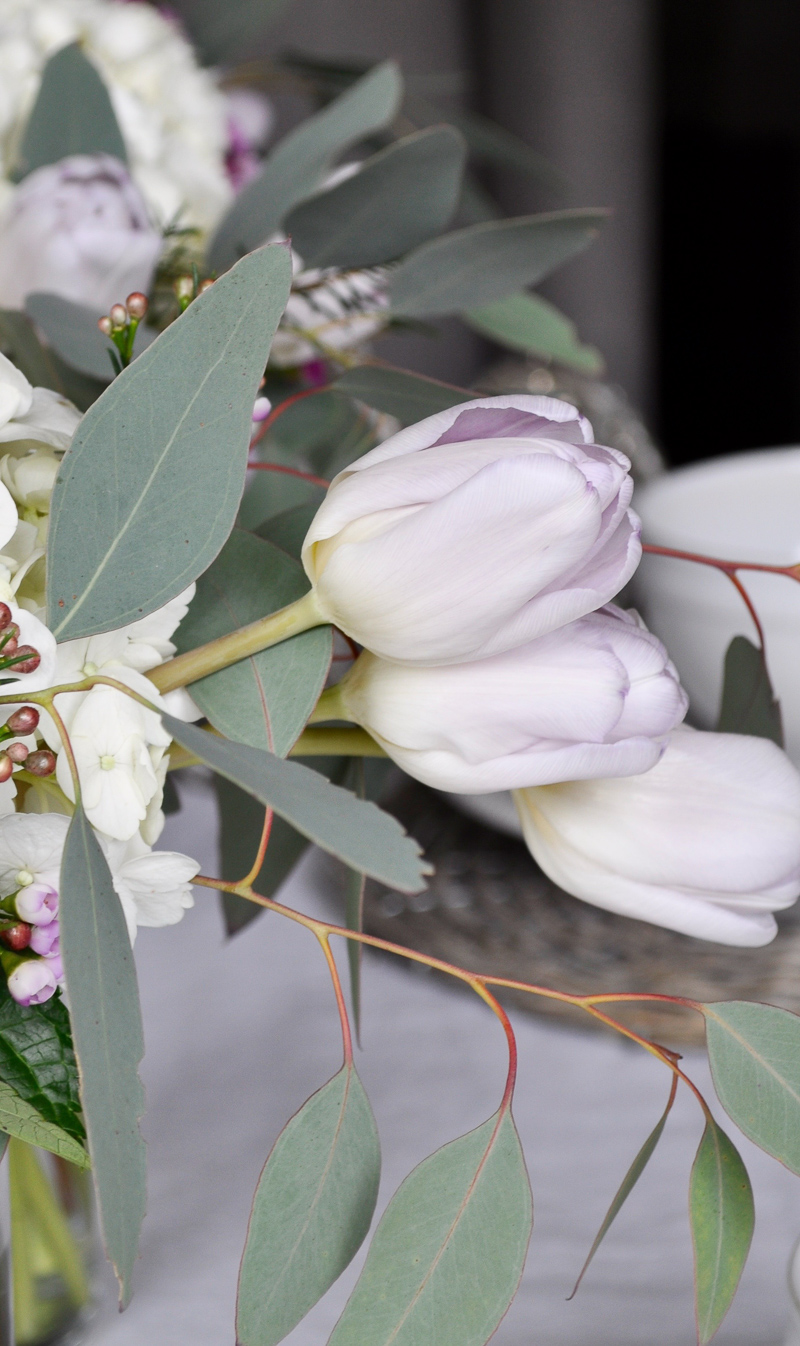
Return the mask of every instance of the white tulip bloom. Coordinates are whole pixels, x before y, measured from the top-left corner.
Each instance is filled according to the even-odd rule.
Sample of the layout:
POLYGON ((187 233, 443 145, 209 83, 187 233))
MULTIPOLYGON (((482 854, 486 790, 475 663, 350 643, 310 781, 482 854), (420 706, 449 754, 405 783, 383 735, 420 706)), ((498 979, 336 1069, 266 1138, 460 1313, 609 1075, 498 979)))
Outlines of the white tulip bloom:
POLYGON ((700 732, 683 726, 674 731, 662 760, 645 775, 615 779, 577 781, 515 791, 515 799, 527 845, 543 870, 565 890, 596 906, 704 939, 740 946, 761 946, 774 938, 777 927, 772 913, 792 904, 800 893, 800 776, 783 752, 769 741, 755 737, 700 732))
POLYGON ((516 394, 467 402, 404 429, 337 475, 311 525, 303 546, 303 560, 321 614, 375 654, 395 662, 437 665, 488 657, 525 644, 602 606, 628 581, 640 559, 639 522, 628 508, 632 492, 629 461, 618 451, 593 444, 590 424, 569 404, 547 398, 516 394))
MULTIPOLYGON (((157 717, 123 694, 100 685, 91 690, 73 714, 69 734, 80 782, 83 805, 88 819, 93 826, 110 837, 121 840, 131 839, 147 816, 148 806, 161 787, 148 748, 149 729, 146 717, 160 724, 157 717)), ((57 757, 56 779, 69 800, 75 800, 74 787, 67 755, 62 750, 57 757)))
POLYGON ((392 664, 364 650, 336 690, 344 715, 362 725, 406 772, 434 788, 460 793, 481 793, 568 780, 635 774, 649 770, 660 758, 667 736, 686 713, 687 700, 663 644, 643 627, 636 615, 610 606, 541 638, 487 659, 433 667, 392 664))
POLYGON ((110 865, 114 887, 120 899, 128 926, 131 943, 135 940, 137 926, 157 927, 174 924, 181 920, 185 911, 194 905, 191 881, 200 870, 199 864, 184 854, 162 851, 153 851, 136 835, 131 841, 124 845, 118 842, 102 842, 110 865))

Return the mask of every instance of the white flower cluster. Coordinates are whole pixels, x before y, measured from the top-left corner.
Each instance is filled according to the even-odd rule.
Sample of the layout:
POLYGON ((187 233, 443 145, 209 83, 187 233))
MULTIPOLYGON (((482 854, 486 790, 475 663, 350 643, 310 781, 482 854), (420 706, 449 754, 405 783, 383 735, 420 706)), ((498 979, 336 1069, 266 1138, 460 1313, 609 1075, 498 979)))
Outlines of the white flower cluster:
MULTIPOLYGON (((0 900, 7 924, 10 910, 21 921, 9 937, 25 940, 16 954, 2 953, 3 962, 19 958, 8 985, 21 1003, 36 1003, 51 996, 61 976, 58 946, 58 872, 75 789, 57 726, 49 714, 25 706, 26 695, 46 687, 64 685, 101 672, 157 704, 164 704, 145 673, 176 653, 171 638, 193 595, 193 586, 162 609, 118 631, 58 645, 44 623, 44 559, 51 494, 60 458, 81 418, 75 408, 50 390, 33 388, 13 364, 0 355, 0 441, 8 450, 0 458, 0 678, 4 695, 14 694, 19 700, 0 709, 0 900)), ((63 694, 57 708, 69 732, 80 780, 84 808, 106 854, 133 941, 137 926, 173 924, 192 903, 191 882, 199 866, 185 855, 151 851, 165 823, 161 807, 170 741, 159 716, 114 687, 99 685, 86 692, 63 694)), ((179 693, 169 708, 176 714, 193 714, 188 696, 179 693)))
POLYGON ((228 105, 211 72, 199 68, 191 47, 174 22, 152 5, 134 0, 22 0, 0 0, 0 176, 6 179, 2 189, 9 197, 14 191, 8 179, 21 134, 37 94, 44 65, 57 50, 77 41, 97 68, 108 89, 130 158, 132 174, 159 224, 166 225, 179 216, 182 224, 209 230, 227 207, 233 192, 224 167, 228 141, 228 105))

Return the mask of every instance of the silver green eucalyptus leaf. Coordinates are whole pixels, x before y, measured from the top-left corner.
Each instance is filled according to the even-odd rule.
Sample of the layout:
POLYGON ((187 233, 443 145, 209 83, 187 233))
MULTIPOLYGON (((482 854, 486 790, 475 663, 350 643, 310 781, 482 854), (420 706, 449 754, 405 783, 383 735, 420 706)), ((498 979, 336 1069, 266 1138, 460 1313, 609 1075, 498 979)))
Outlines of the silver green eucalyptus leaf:
POLYGON ((145 1149, 138 1125, 144 1110, 144 1091, 137 1071, 144 1049, 135 965, 126 923, 105 857, 80 805, 76 807, 67 835, 62 859, 59 910, 61 950, 64 964, 74 1045, 79 1067, 82 1103, 106 1249, 119 1281, 121 1306, 130 1298, 130 1278, 138 1252, 138 1239, 146 1205, 145 1149))
POLYGON ((443 126, 421 131, 397 141, 368 159, 354 176, 296 206, 285 219, 284 227, 306 267, 360 268, 391 261, 442 231, 450 221, 457 203, 467 150, 461 135, 453 127, 443 126))
POLYGON ((510 349, 539 357, 592 376, 602 373, 604 367, 602 357, 596 348, 580 342, 574 324, 551 303, 537 295, 520 293, 468 311, 462 315, 465 321, 482 335, 510 349))
POLYGON ((737 1289, 750 1247, 755 1221, 753 1195, 749 1177, 738 1151, 709 1114, 691 1173, 689 1204, 695 1267, 695 1300, 699 1345, 704 1346, 714 1336, 729 1308, 737 1289))
POLYGON ((390 296, 392 312, 409 317, 441 316, 481 307, 541 280, 557 267, 587 247, 596 236, 607 214, 594 209, 576 209, 518 218, 489 221, 458 230, 423 244, 405 258, 392 275, 390 296))
POLYGON ((278 243, 251 254, 196 300, 108 389, 87 412, 64 458, 53 493, 48 550, 48 624, 59 641, 115 629, 161 607, 200 575, 218 554, 233 526, 244 486, 253 406, 274 333, 288 296, 291 275, 289 247, 278 243))
POLYGON ((335 387, 374 408, 394 416, 405 424, 411 424, 437 412, 469 400, 476 394, 408 371, 377 365, 363 364, 346 371, 336 380, 335 387))
POLYGON ((396 63, 387 61, 368 73, 321 112, 308 119, 281 141, 268 157, 259 175, 241 191, 219 226, 210 246, 208 260, 211 269, 221 272, 268 238, 295 204, 313 193, 340 154, 360 140, 390 124, 397 113, 402 95, 402 79, 396 63))
POLYGON ((71 155, 105 153, 127 163, 126 147, 106 88, 96 68, 84 54, 77 42, 57 50, 45 66, 38 94, 23 134, 15 166, 14 178, 18 180, 35 170, 71 155))

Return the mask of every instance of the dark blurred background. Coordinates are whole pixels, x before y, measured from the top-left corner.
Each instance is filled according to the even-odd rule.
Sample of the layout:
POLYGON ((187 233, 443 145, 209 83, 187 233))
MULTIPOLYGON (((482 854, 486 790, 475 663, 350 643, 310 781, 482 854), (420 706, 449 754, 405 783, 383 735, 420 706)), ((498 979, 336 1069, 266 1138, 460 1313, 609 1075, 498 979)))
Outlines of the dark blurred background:
MULTIPOLYGON (((581 336, 603 350, 610 374, 649 421, 669 459, 676 463, 732 450, 800 440, 800 0, 294 0, 270 29, 264 52, 299 50, 329 57, 398 58, 417 84, 485 113, 525 138, 571 182, 558 198, 518 177, 495 178, 490 184, 507 209, 516 212, 570 205, 610 205, 615 213, 599 243, 541 288, 577 322, 581 336)), ((466 384, 487 359, 487 347, 453 323, 436 344, 401 338, 390 358, 466 384)), ((282 120, 294 116, 290 99, 279 108, 282 120)), ((206 0, 180 0, 182 12, 206 0)))

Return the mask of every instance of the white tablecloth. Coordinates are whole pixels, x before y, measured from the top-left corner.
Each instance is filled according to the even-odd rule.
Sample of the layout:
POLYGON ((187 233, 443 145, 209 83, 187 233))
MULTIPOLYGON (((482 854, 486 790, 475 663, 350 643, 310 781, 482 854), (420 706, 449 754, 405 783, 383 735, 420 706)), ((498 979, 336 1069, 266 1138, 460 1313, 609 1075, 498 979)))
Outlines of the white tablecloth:
MULTIPOLYGON (((288 921, 267 914, 226 944, 214 892, 197 889, 197 905, 176 928, 140 931, 137 947, 147 1048, 143 1069, 148 1098, 149 1202, 132 1304, 123 1315, 104 1309, 84 1340, 99 1346, 233 1346, 236 1278, 252 1192, 268 1150, 285 1121, 341 1064, 341 1045, 329 978, 314 937, 288 921)), ((663 1108, 668 1088, 667 1072, 642 1051, 619 1040, 566 1030, 517 1012, 520 1074, 515 1111, 534 1190, 535 1228, 521 1291, 494 1339, 501 1346, 691 1346, 694 1337, 687 1202, 688 1174, 701 1129, 697 1106, 682 1090, 659 1148, 600 1251, 574 1302, 564 1302, 617 1184, 663 1108)), ((437 1146, 479 1123, 497 1107, 505 1072, 503 1032, 479 1000, 397 962, 369 955, 365 958, 363 1048, 356 1060, 378 1120, 384 1156, 381 1207, 412 1166, 437 1146)), ((784 1268, 800 1228, 800 1181, 737 1135, 753 1181, 757 1206, 757 1230, 739 1296, 717 1340, 720 1346, 778 1346, 788 1317, 784 1268)), ((216 839, 213 810, 202 780, 183 784, 184 811, 169 821, 162 845, 188 851, 213 873, 216 839)), ((290 1346, 323 1346, 357 1274, 363 1254, 287 1341, 290 1346)), ((284 891, 284 900, 307 911, 331 913, 318 858, 311 856, 284 891)), ((689 1053, 686 1066, 704 1090, 710 1087, 702 1053, 689 1053)))

